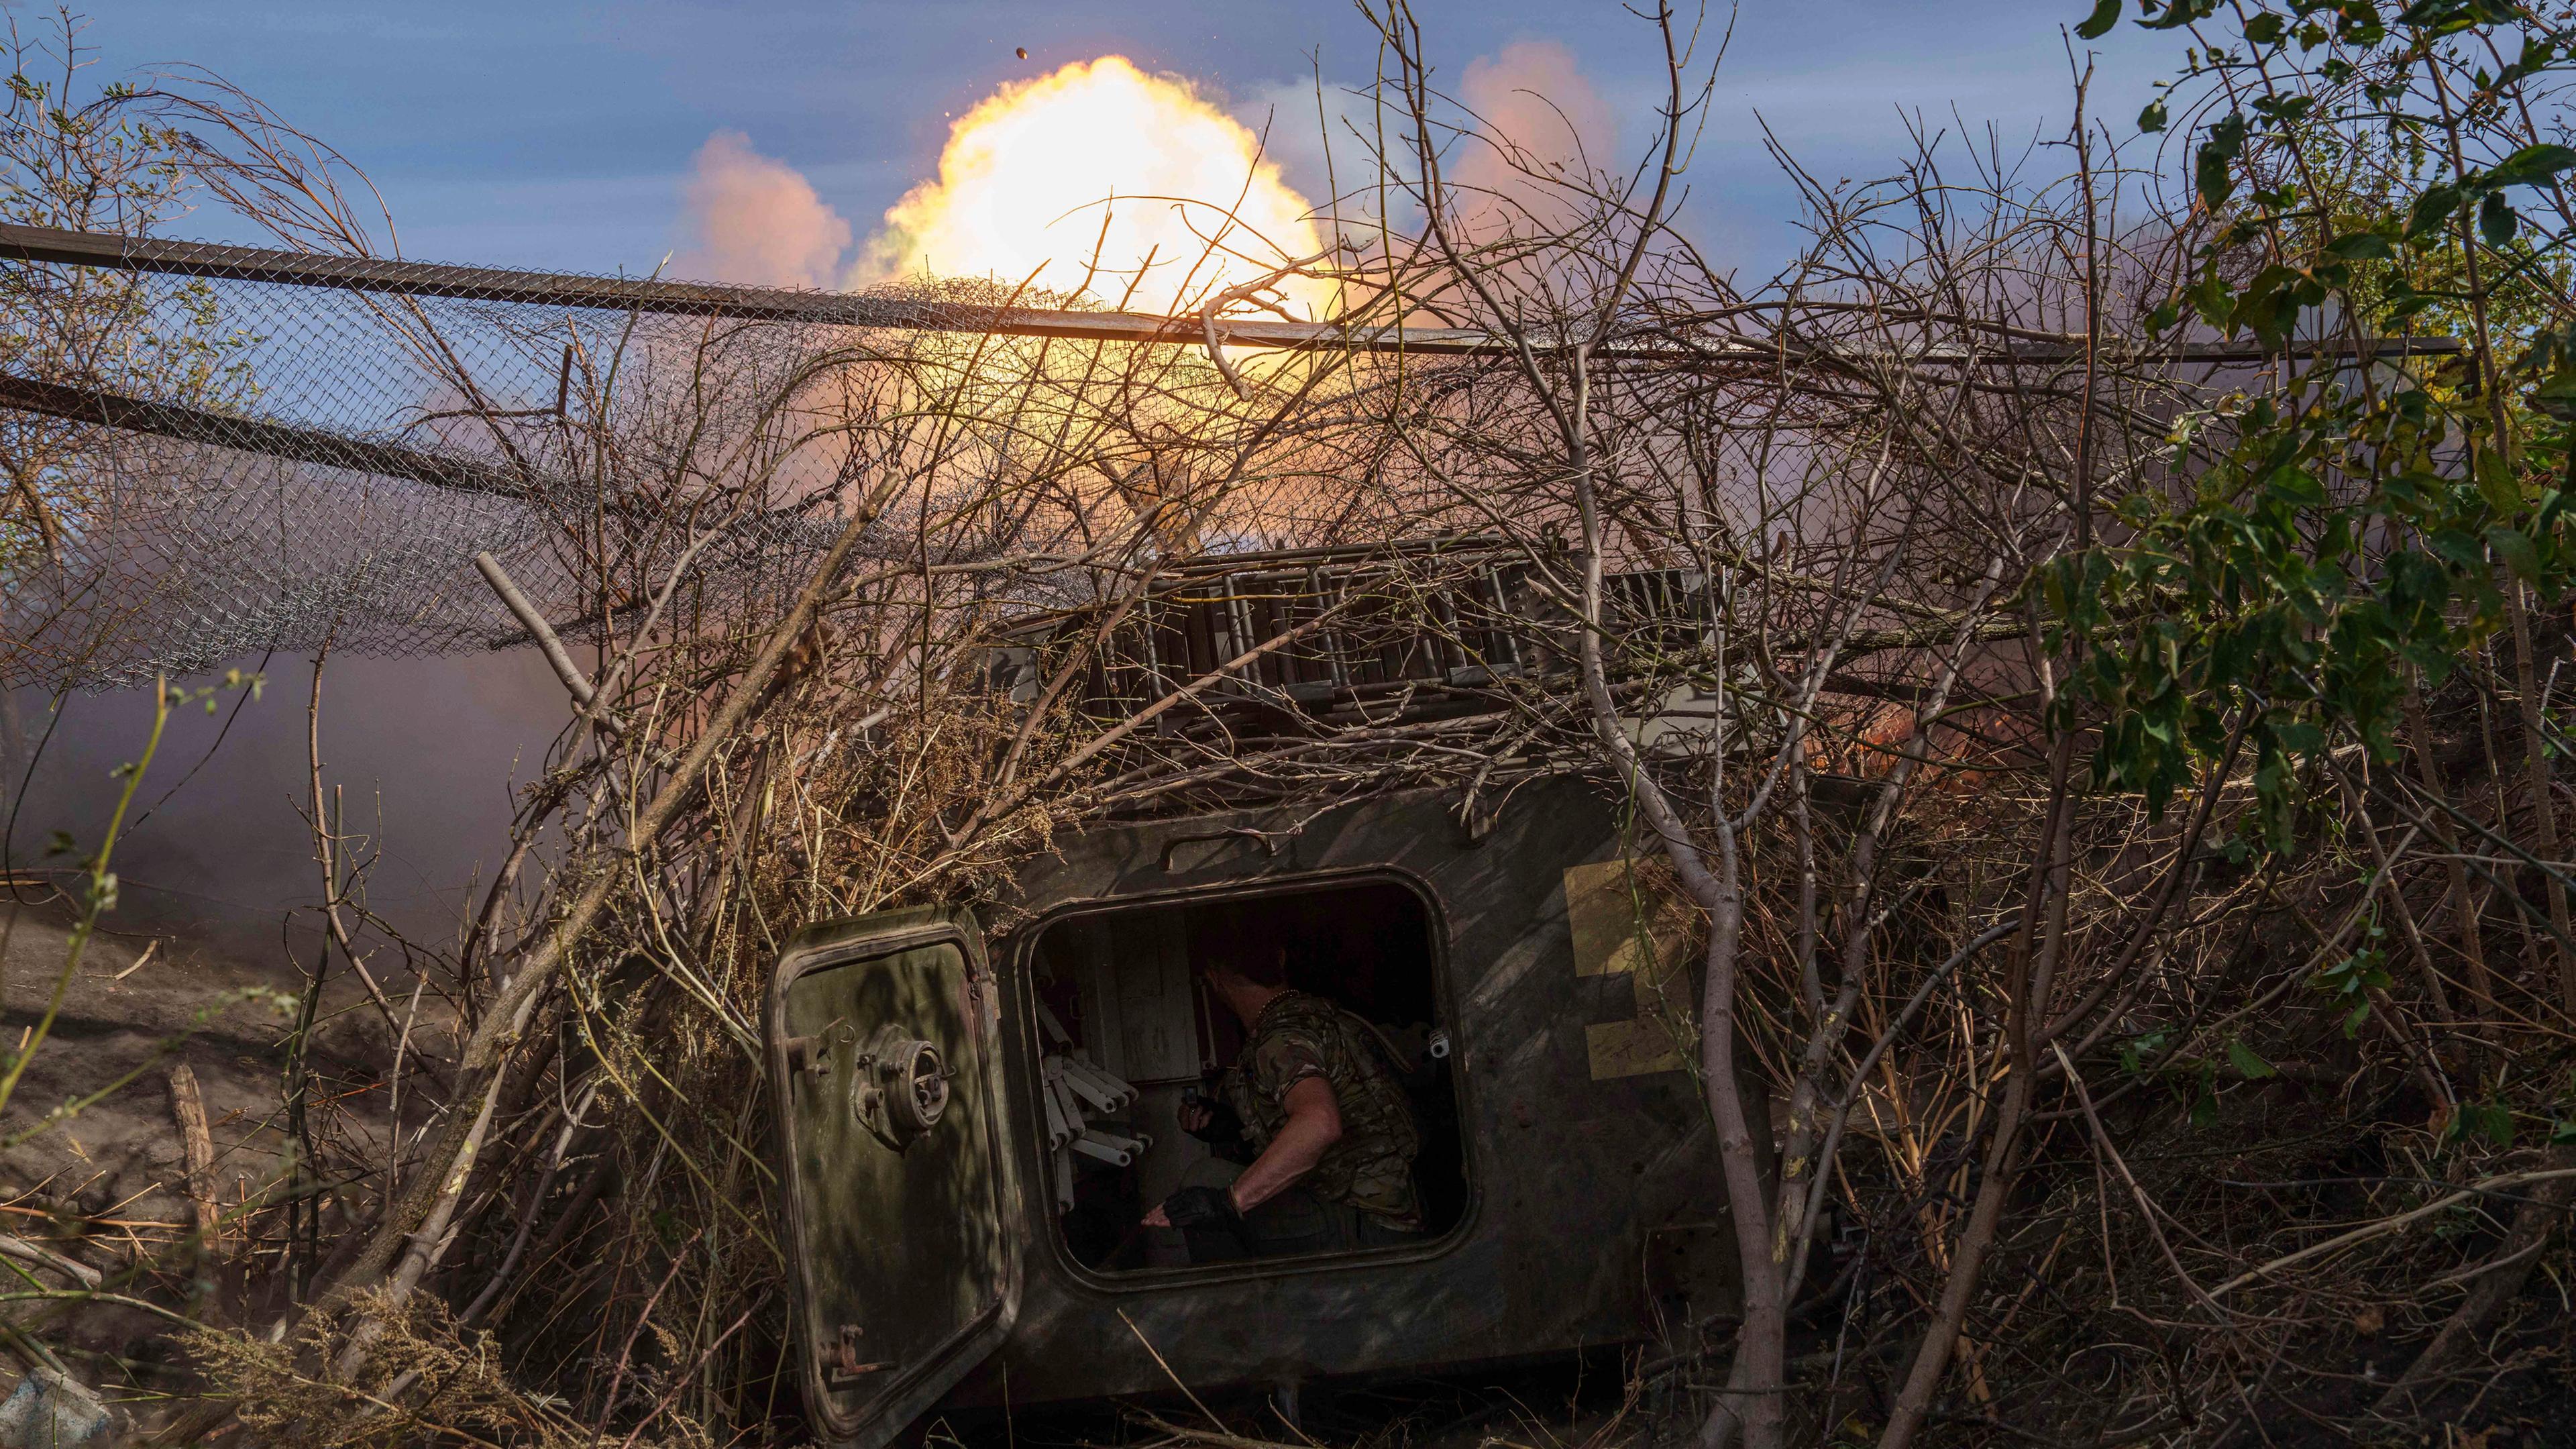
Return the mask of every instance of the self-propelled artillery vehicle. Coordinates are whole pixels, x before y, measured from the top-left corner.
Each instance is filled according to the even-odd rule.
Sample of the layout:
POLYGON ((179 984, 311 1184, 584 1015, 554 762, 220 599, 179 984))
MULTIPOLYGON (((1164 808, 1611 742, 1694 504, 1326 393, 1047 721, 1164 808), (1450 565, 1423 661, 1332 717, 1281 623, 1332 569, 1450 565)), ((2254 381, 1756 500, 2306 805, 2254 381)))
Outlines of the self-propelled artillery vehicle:
MULTIPOLYGON (((958 1410, 1448 1369, 1646 1340, 1732 1308, 1731 1262, 1688 1029, 1689 957, 1641 920, 1642 887, 1610 801, 1583 780, 1540 774, 1462 818, 1456 790, 1367 795, 1318 812, 1261 806, 1087 826, 1018 874, 1008 934, 988 937, 966 910, 931 908, 818 924, 790 941, 777 962, 766 1018, 795 1265, 797 1353, 815 1425, 835 1443, 877 1449, 936 1411, 958 1410), (1212 1148, 1180 1129, 1180 1107, 1240 1045, 1240 1028, 1194 986, 1194 963, 1250 936, 1287 944, 1293 981, 1378 1024, 1411 1084, 1424 1135, 1415 1171, 1428 1222, 1419 1243, 1395 1248, 1193 1264, 1178 1233, 1139 1222, 1212 1148)), ((1239 556, 1180 578, 1150 602, 1126 662, 1091 681, 1108 702, 1211 670, 1277 623, 1258 616, 1348 584, 1358 566, 1323 555, 1239 556)), ((1467 661, 1427 647, 1317 641, 1248 672, 1244 689, 1321 714, 1400 691, 1462 700, 1534 660, 1499 641, 1467 661)), ((1488 568, 1453 586, 1454 602, 1507 605, 1512 581, 1488 568)), ((1688 579, 1650 578, 1627 589, 1687 590, 1688 579)))

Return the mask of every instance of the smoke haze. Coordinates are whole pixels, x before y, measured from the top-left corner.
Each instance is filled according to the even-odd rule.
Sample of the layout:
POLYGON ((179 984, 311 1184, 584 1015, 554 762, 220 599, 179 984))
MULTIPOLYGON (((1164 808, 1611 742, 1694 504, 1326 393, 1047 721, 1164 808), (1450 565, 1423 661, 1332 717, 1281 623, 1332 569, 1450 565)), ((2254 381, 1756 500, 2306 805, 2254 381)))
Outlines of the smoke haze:
MULTIPOLYGON (((326 783, 342 786, 350 831, 376 856, 367 902, 409 936, 446 943, 507 848, 513 784, 530 780, 568 708, 561 689, 532 649, 425 659, 334 658, 326 673, 321 732, 326 783)), ((235 700, 225 696, 214 719, 192 710, 178 715, 135 804, 146 815, 120 845, 116 864, 127 889, 113 926, 209 932, 237 950, 274 952, 286 913, 321 896, 309 827, 305 708, 310 661, 282 656, 268 661, 265 697, 244 707, 219 748, 214 743, 235 700)), ((726 129, 705 140, 682 187, 675 275, 749 284, 829 286, 846 282, 855 231, 798 169, 756 150, 746 134, 726 129)), ((151 715, 147 692, 71 696, 57 721, 45 695, 20 691, 0 732, 0 813, 15 815, 6 864, 15 871, 64 867, 79 856, 45 858, 55 830, 93 849, 117 794, 114 768, 138 756, 151 715), (31 748, 51 729, 22 802, 15 799, 31 748)), ((1176 159, 1171 136, 1141 152, 1163 156, 1162 186, 1190 180, 1201 150, 1230 201, 1257 154, 1283 219, 1328 190, 1313 85, 1303 81, 1266 88, 1232 115, 1124 64, 1065 68, 1055 82, 1114 80, 1113 96, 1157 83, 1157 115, 1205 141, 1176 159)), ((1487 130, 1566 168, 1616 164, 1613 114, 1565 46, 1520 40, 1464 68, 1459 93, 1487 130)), ((1481 142, 1461 147, 1453 180, 1502 193, 1533 209, 1560 204, 1481 142)), ((1366 102, 1327 82, 1321 106, 1334 120, 1365 115, 1366 102)), ((952 176, 914 191, 962 202, 987 193, 952 176)), ((1366 163, 1353 137, 1335 135, 1347 186, 1366 163)), ((1136 221, 1163 220, 1169 208, 1133 207, 1136 221)), ((1087 251, 1094 219, 1055 229, 1080 232, 1087 251)), ((1050 223, 1058 214, 1042 206, 1023 214, 1050 223)))
MULTIPOLYGON (((507 850, 513 786, 531 781, 568 708, 562 689, 533 649, 423 659, 332 658, 325 667, 320 733, 325 786, 339 786, 352 850, 373 857, 366 902, 407 936, 429 943, 452 943, 478 880, 487 881, 507 850)), ((117 931, 177 930, 241 956, 275 955, 287 912, 320 902, 322 887, 306 816, 311 796, 307 748, 310 660, 280 655, 268 660, 265 691, 232 714, 240 695, 223 693, 211 718, 198 707, 174 713, 114 857, 123 899, 105 925, 117 931)), ((7 701, 15 717, 0 797, 14 797, 38 742, 43 743, 23 803, 0 799, 0 817, 15 815, 8 862, 11 871, 60 870, 95 850, 122 784, 110 772, 140 756, 152 720, 149 690, 70 695, 58 704, 37 691, 19 691, 7 701), (47 843, 56 830, 78 842, 76 852, 47 859, 47 843)), ((312 936, 300 928, 288 938, 304 950, 312 936)))

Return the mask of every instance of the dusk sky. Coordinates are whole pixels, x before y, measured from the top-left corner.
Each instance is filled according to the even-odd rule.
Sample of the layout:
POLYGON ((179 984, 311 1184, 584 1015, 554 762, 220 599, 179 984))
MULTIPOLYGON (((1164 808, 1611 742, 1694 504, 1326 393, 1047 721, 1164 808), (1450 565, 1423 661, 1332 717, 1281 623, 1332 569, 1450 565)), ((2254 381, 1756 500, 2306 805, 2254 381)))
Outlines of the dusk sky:
MULTIPOLYGON (((1273 147, 1298 189, 1320 196, 1311 56, 1332 90, 1364 83, 1374 63, 1372 33, 1341 3, 970 3, 654 0, 607 7, 455 0, 434 6, 274 0, 256 5, 124 0, 97 8, 86 35, 109 74, 170 61, 196 62, 235 80, 366 167, 389 199, 409 256, 589 270, 647 269, 688 243, 682 196, 696 154, 718 132, 740 132, 752 151, 794 168, 863 241, 905 189, 932 174, 951 118, 1000 86, 1105 54, 1125 54, 1147 71, 1180 75, 1252 125, 1275 110, 1273 147)), ((1789 244, 1796 199, 1763 151, 1756 116, 1826 178, 1882 175, 1905 151, 1904 112, 1920 112, 1934 128, 1995 125, 2009 152, 2061 131, 2070 108, 2064 27, 2083 15, 2078 0, 1984 0, 1950 4, 1801 0, 1744 8, 1720 76, 1715 106, 1690 176, 1689 231, 1704 249, 1738 265, 1775 263, 1789 244)), ((1426 2, 1418 10, 1445 83, 1516 43, 1559 46, 1616 124, 1619 155, 1632 159, 1649 130, 1661 59, 1650 27, 1614 3, 1426 2)), ((2096 109, 2124 133, 2177 47, 2128 27, 2101 43, 2096 109)))

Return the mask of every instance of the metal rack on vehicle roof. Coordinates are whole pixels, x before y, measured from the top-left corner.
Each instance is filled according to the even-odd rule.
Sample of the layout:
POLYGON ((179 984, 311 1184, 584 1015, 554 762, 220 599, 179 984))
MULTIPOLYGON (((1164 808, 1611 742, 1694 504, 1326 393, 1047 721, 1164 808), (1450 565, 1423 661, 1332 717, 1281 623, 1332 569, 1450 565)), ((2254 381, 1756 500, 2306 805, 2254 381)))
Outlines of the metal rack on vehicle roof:
MULTIPOLYGON (((1491 710, 1504 683, 1554 671, 1569 618, 1530 582, 1527 554, 1503 539, 1469 536, 1384 545, 1205 556, 1173 563, 1131 603, 1086 606, 1033 621, 996 663, 997 685, 1034 699, 1049 658, 1092 638, 1112 613, 1104 645, 1093 653, 1077 688, 1085 710, 1104 717, 1123 717, 1196 683, 1202 709, 1159 721, 1166 729, 1185 728, 1191 719, 1302 718, 1317 724, 1434 719, 1491 710)), ((1668 644, 1706 627, 1705 576, 1687 569, 1622 572, 1606 581, 1606 602, 1623 638, 1668 644)))

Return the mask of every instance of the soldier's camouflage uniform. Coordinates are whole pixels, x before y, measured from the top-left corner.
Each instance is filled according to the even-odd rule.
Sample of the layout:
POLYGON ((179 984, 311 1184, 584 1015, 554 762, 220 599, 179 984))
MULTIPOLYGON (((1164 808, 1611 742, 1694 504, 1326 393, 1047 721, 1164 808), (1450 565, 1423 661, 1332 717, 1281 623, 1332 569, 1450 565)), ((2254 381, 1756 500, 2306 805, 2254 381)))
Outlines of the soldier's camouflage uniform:
POLYGON ((1292 990, 1270 1002, 1254 1025, 1236 1066, 1224 1080, 1227 1095, 1255 1148, 1266 1148, 1287 1118, 1286 1097, 1293 1085, 1309 1077, 1323 1077, 1333 1090, 1344 1131, 1300 1185, 1324 1202, 1348 1205, 1398 1231, 1419 1231, 1423 1221, 1410 1167, 1420 1148, 1420 1134, 1410 1103, 1390 1072, 1370 1025, 1319 996, 1292 990))

